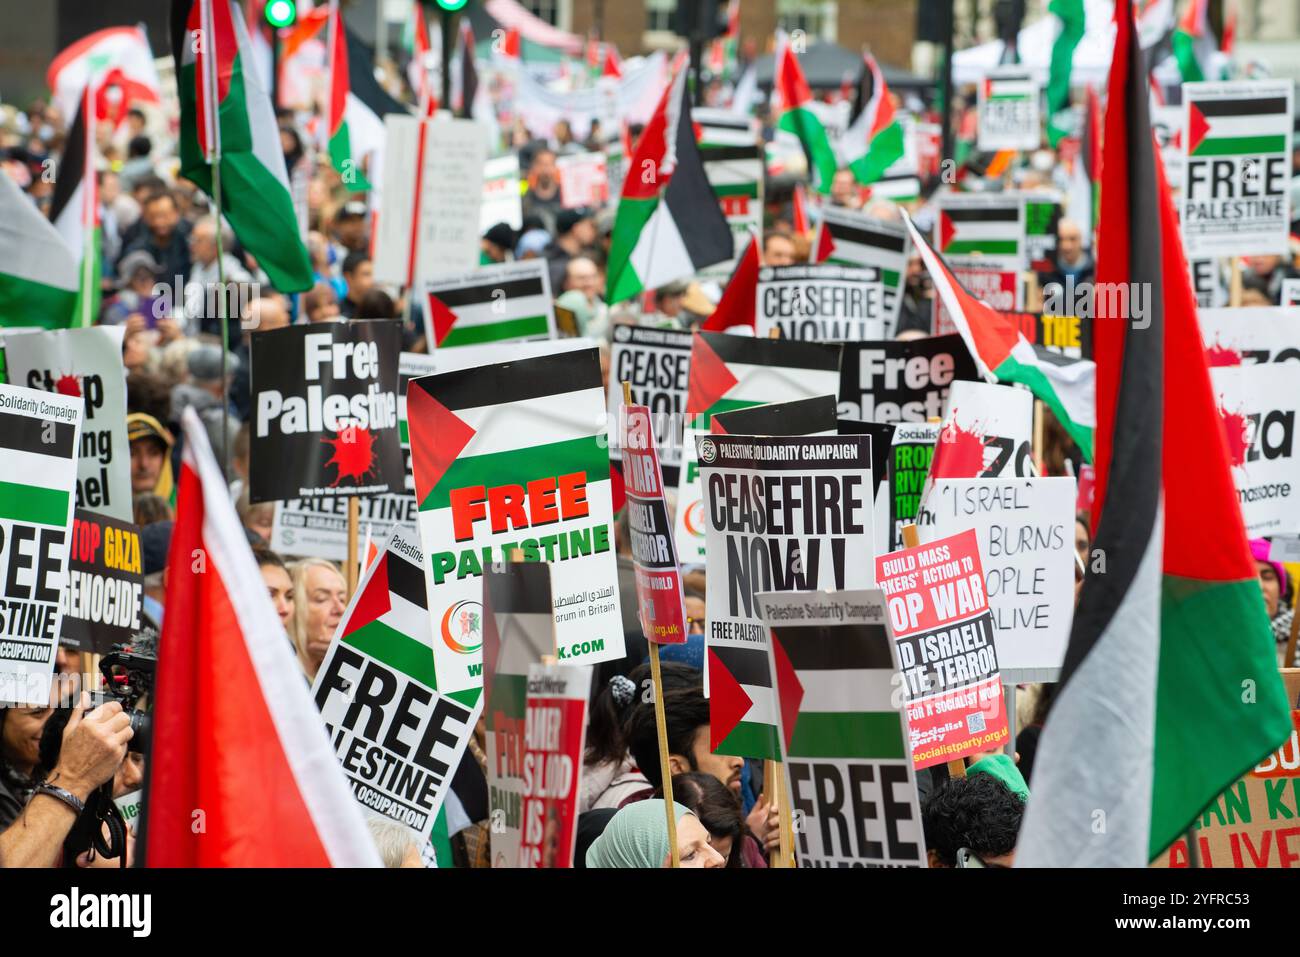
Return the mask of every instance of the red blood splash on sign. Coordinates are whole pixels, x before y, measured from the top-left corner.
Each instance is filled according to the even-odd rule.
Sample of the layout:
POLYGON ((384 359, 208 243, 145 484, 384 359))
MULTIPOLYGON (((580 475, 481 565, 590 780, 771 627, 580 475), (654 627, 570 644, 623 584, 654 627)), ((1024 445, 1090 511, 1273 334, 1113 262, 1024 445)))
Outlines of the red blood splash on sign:
POLYGON ((326 463, 326 468, 337 465, 338 473, 330 487, 336 487, 346 478, 356 485, 375 467, 375 437, 369 430, 350 427, 343 430, 334 438, 322 438, 322 442, 332 447, 333 455, 326 463))
POLYGON ((75 397, 81 397, 82 393, 79 381, 74 375, 68 374, 63 374, 57 380, 55 386, 55 390, 57 394, 75 397))
POLYGON ((1248 427, 1249 423, 1245 415, 1238 412, 1229 412, 1220 405, 1219 410, 1225 432, 1231 464, 1235 467, 1244 466, 1246 454, 1249 447, 1248 427))
POLYGON ((1238 366, 1242 365, 1240 353, 1234 349, 1220 345, 1217 341, 1206 349, 1207 362, 1209 367, 1221 367, 1238 366))
POLYGON ((953 420, 941 431, 931 466, 931 475, 936 478, 966 478, 979 476, 983 470, 985 436, 974 423, 968 429, 958 424, 954 409, 953 420))

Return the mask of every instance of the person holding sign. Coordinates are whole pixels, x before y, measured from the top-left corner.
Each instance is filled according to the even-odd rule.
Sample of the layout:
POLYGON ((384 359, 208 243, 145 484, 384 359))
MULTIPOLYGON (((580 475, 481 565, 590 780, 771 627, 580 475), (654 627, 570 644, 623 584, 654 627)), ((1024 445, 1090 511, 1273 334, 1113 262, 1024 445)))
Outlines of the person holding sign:
MULTIPOLYGON (((662 868, 670 866, 670 850, 665 817, 658 803, 645 801, 629 805, 618 811, 610 820, 606 828, 587 851, 586 868, 662 868)), ((680 804, 673 803, 673 811, 676 822, 677 844, 681 868, 720 868, 726 866, 724 857, 709 845, 709 833, 694 814, 680 804)))

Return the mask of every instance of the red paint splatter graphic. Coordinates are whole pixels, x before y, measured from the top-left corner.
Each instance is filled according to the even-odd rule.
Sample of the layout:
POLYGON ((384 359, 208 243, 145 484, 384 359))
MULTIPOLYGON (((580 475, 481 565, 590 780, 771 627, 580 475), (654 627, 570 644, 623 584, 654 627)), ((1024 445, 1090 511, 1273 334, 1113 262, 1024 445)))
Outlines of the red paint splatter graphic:
POLYGON ((1215 343, 1206 349, 1207 362, 1210 368, 1219 367, 1241 366, 1241 354, 1234 349, 1221 345, 1216 339, 1215 343))
POLYGON ((1235 467, 1244 467, 1246 455, 1250 447, 1251 437, 1249 433, 1250 422, 1246 415, 1240 412, 1228 412, 1220 403, 1219 411, 1223 424, 1231 464, 1235 467))
POLYGON ((352 427, 340 431, 336 438, 322 438, 322 442, 332 447, 333 455, 326 463, 326 468, 337 465, 338 473, 330 487, 336 487, 346 478, 356 485, 375 468, 375 437, 369 430, 352 427))
POLYGON ((957 410, 953 409, 953 420, 941 431, 931 466, 931 475, 935 478, 966 478, 979 476, 984 471, 984 460, 985 436, 977 424, 973 423, 970 428, 963 428, 957 421, 957 410))
POLYGON ((74 397, 82 397, 81 389, 79 381, 74 375, 68 374, 63 374, 57 380, 55 386, 55 392, 62 395, 74 397))

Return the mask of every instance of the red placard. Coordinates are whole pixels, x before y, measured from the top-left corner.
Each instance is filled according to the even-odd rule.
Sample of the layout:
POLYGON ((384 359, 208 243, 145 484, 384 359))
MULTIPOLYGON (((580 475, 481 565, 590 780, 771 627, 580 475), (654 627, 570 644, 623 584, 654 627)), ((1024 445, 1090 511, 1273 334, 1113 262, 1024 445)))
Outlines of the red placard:
POLYGON ((682 582, 673 540, 673 527, 665 500, 650 411, 647 406, 623 405, 621 418, 624 478, 639 617, 646 640, 662 644, 684 643, 687 639, 682 582))
POLYGON ((986 595, 976 533, 971 529, 938 541, 879 556, 876 560, 877 583, 886 595, 890 632, 897 645, 914 765, 920 769, 969 755, 997 750, 1008 741, 1009 733, 995 644, 994 626, 986 595))
POLYGON ((573 866, 585 727, 585 714, 590 687, 591 671, 589 667, 533 664, 529 667, 525 719, 525 749, 522 772, 523 785, 522 822, 519 850, 519 867, 534 869, 569 868, 573 866))

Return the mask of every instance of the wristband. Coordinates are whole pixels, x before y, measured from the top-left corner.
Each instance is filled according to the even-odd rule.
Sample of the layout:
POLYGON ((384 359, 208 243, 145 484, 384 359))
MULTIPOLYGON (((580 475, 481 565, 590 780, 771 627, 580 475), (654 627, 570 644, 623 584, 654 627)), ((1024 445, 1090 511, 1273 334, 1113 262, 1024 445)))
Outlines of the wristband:
POLYGON ((85 808, 84 802, 66 789, 47 783, 42 783, 34 789, 33 795, 44 794, 52 797, 69 806, 79 817, 85 808))

